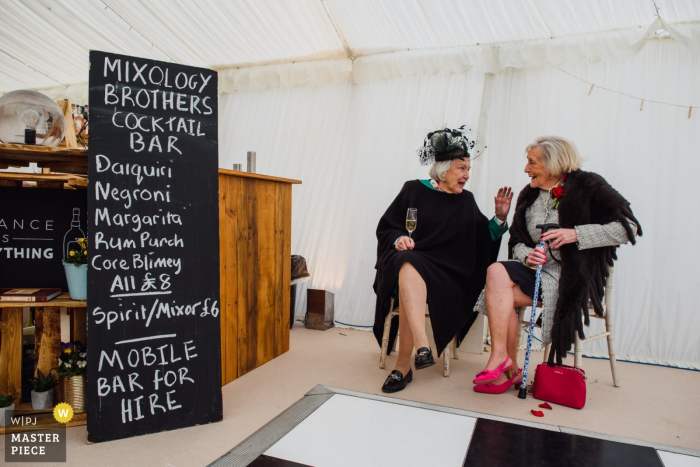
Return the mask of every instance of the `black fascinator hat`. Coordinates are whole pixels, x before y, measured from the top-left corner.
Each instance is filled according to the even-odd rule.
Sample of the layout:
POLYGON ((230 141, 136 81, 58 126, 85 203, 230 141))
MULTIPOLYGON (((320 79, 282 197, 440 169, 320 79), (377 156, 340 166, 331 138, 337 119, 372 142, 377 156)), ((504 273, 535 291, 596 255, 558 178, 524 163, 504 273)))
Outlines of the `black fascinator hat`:
POLYGON ((469 158, 473 160, 480 156, 486 150, 485 140, 481 134, 476 130, 472 128, 466 128, 464 125, 457 129, 453 129, 447 128, 429 133, 425 138, 423 147, 418 150, 418 154, 421 165, 431 165, 435 162, 469 158))

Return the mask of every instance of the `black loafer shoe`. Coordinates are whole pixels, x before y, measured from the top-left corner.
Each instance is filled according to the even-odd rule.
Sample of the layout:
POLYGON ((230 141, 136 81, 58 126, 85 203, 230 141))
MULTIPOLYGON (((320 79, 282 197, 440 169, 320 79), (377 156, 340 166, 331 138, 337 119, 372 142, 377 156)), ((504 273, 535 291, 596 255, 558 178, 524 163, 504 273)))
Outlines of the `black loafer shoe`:
POLYGON ((427 347, 423 347, 416 351, 415 360, 415 367, 417 370, 426 368, 435 365, 435 361, 432 354, 431 350, 427 347))
POLYGON ((388 393, 392 393, 400 391, 404 389, 412 380, 412 370, 409 370, 408 374, 404 377, 402 373, 397 370, 393 370, 384 383, 382 387, 382 391, 388 393))

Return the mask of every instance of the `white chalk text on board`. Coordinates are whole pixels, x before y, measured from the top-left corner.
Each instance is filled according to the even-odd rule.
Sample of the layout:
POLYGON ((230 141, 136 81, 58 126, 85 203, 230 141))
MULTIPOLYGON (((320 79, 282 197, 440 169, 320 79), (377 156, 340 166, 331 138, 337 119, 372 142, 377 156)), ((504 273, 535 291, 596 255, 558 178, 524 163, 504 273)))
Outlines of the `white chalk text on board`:
POLYGON ((90 332, 100 340, 97 350, 90 341, 88 434, 91 441, 103 441, 221 420, 218 230, 218 115, 216 71, 93 51, 91 55, 90 82, 91 122, 89 209, 90 219, 90 243, 88 309, 90 332))

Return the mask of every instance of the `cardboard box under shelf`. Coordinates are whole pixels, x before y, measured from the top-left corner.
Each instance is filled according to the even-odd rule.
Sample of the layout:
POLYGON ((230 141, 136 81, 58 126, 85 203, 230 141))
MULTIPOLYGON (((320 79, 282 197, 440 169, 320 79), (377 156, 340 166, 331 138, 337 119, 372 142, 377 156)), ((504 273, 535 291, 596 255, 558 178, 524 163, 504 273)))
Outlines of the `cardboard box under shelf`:
POLYGON ((334 327, 334 294, 325 290, 311 289, 307 289, 307 306, 306 327, 310 329, 325 330, 334 327))

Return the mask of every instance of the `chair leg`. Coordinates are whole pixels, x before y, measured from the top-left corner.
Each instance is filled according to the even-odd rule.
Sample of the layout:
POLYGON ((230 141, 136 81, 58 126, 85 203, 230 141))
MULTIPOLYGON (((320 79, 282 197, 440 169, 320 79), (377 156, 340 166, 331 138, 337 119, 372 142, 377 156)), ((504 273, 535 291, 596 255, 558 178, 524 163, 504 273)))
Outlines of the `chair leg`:
POLYGON ((547 363, 551 349, 551 344, 550 344, 546 346, 544 350, 544 354, 543 363, 547 363))
POLYGON ((610 363, 614 387, 620 387, 616 369, 616 356, 614 348, 614 341, 613 326, 612 317, 610 313, 610 309, 606 309, 606 314, 605 318, 606 326, 606 331, 610 333, 607 337, 608 349, 610 363))
POLYGON ((451 342, 451 344, 452 358, 457 359, 459 359, 458 353, 458 349, 455 338, 451 342))
POLYGON ((393 316, 393 311, 394 299, 392 298, 390 303, 390 311, 385 320, 384 327, 380 357, 379 366, 380 370, 385 368, 385 362, 387 354, 391 324, 391 320, 393 316))
POLYGON ((448 344, 445 348, 443 352, 443 357, 444 375, 445 377, 449 377, 450 373, 450 361, 449 363, 450 355, 450 345, 448 344))
POLYGON ((580 339, 577 332, 575 337, 574 358, 574 368, 582 368, 582 360, 583 344, 580 339))

